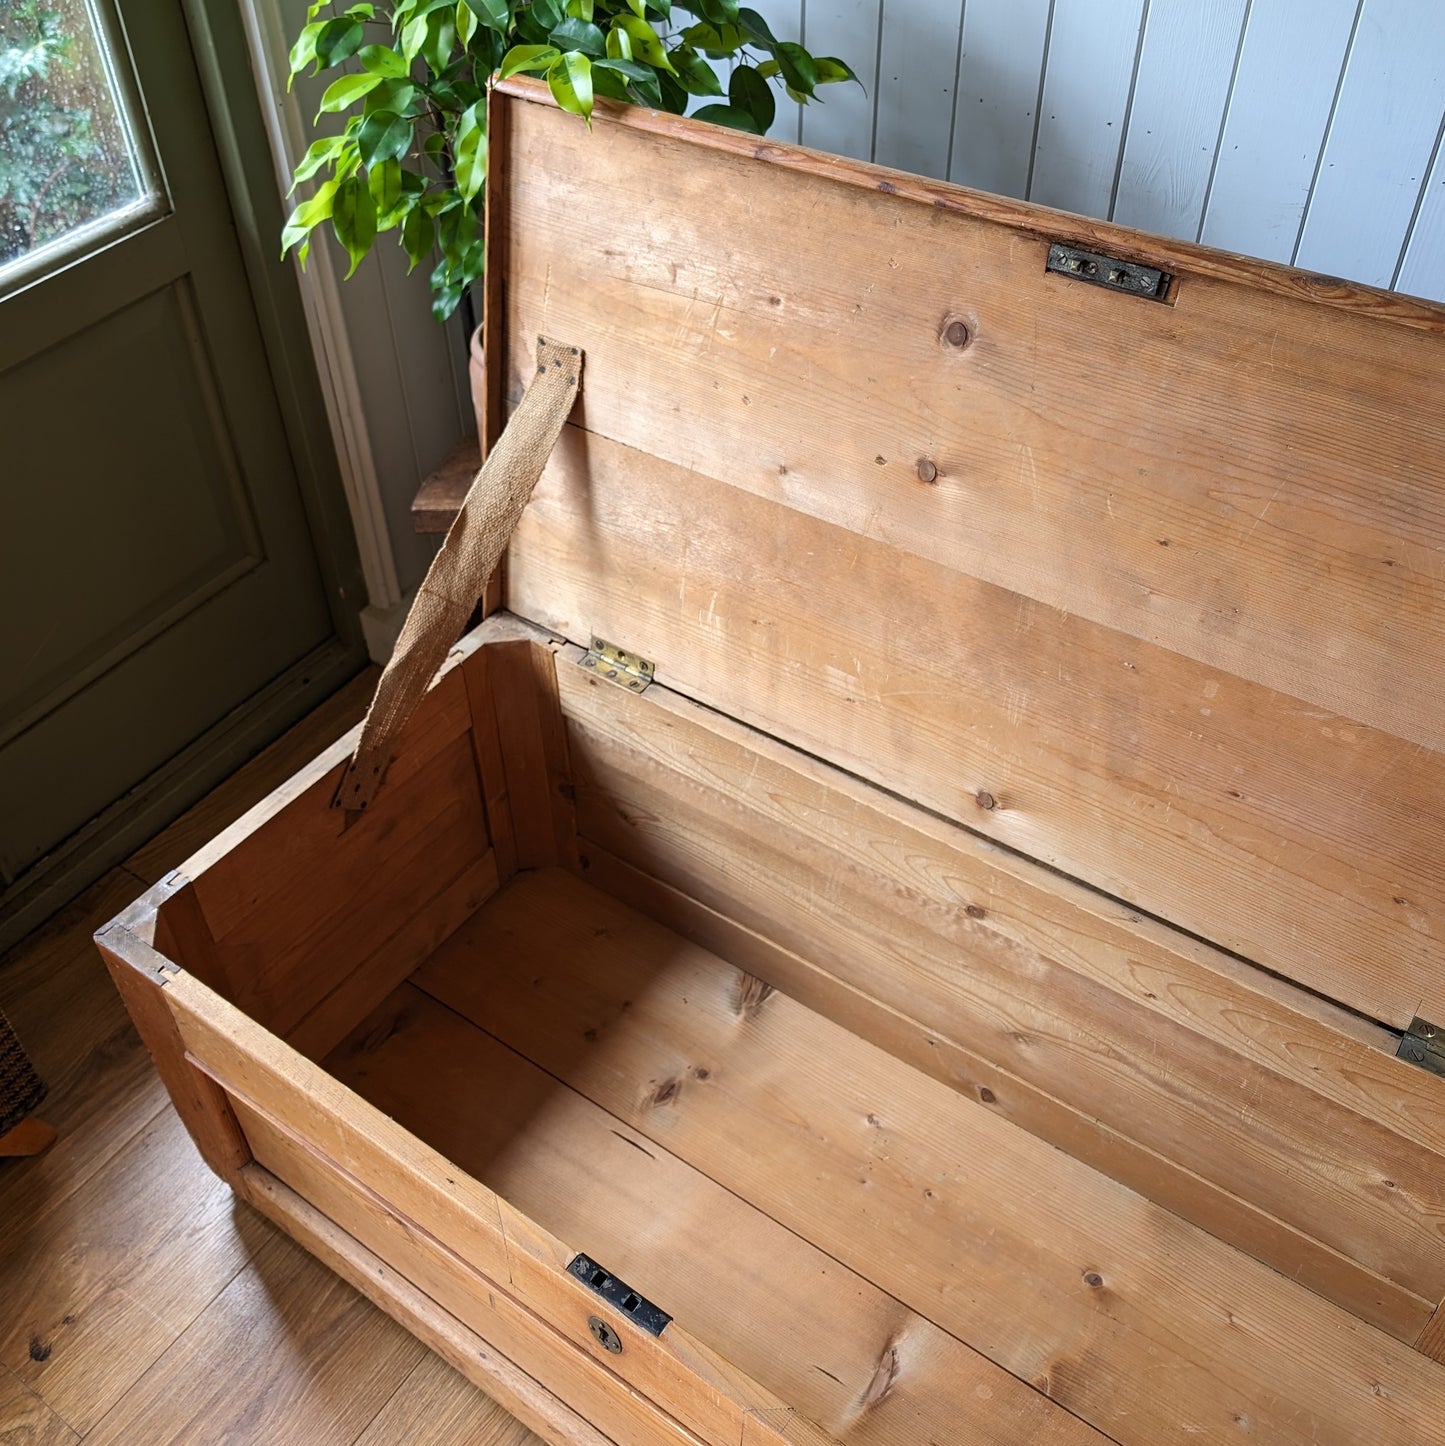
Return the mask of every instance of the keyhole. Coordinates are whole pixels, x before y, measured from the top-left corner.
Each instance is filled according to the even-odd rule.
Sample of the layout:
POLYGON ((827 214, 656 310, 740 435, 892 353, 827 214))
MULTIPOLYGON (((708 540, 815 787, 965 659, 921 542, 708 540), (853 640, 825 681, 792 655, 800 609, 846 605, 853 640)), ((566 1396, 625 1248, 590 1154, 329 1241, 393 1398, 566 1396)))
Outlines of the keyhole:
POLYGON ((623 1348, 621 1339, 612 1327, 598 1316, 594 1315, 588 1317, 588 1328, 595 1340, 609 1352, 615 1354, 620 1354, 623 1348))

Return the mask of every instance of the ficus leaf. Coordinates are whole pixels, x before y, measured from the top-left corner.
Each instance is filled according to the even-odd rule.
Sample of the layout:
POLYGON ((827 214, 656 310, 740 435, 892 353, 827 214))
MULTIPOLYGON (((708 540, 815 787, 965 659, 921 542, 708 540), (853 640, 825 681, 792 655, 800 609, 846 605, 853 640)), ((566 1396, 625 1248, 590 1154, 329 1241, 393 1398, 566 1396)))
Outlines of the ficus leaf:
POLYGON ((550 34, 551 41, 563 50, 575 50, 592 57, 603 57, 606 52, 606 42, 603 32, 594 24, 568 15, 550 34))
POLYGON ((663 108, 672 114, 681 115, 686 112, 689 98, 688 93, 673 75, 661 72, 657 72, 663 108))
POLYGON ((646 8, 664 19, 671 19, 671 0, 646 0, 646 8))
POLYGON ((418 15, 406 23, 401 32, 402 53, 408 64, 414 62, 420 55, 427 36, 428 20, 427 15, 418 15))
POLYGON ((511 24, 512 12, 507 0, 465 0, 468 7, 482 24, 496 32, 505 34, 511 24))
POLYGON ((646 20, 646 7, 645 0, 627 0, 628 6, 639 19, 646 20))
POLYGON ((562 22, 565 12, 559 0, 533 0, 528 8, 533 19, 548 32, 562 22))
POLYGON ((483 104, 472 105, 463 115, 454 147, 454 166, 456 183, 463 199, 469 203, 480 193, 486 177, 487 167, 487 148, 485 128, 485 110, 483 104))
POLYGON ((390 230, 401 219, 400 208, 405 197, 402 182, 402 173, 399 161, 395 159, 388 159, 369 167, 367 178, 368 186, 376 212, 376 226, 378 231, 390 230))
POLYGON ((816 57, 815 62, 819 83, 835 83, 852 80, 862 86, 862 82, 849 65, 835 57, 816 57))
POLYGON ((628 90, 626 77, 609 67, 610 63, 606 61, 593 60, 592 77, 595 94, 619 102, 626 103, 631 100, 628 90))
POLYGON ((408 66, 403 57, 392 48, 376 44, 362 46, 357 52, 357 59, 368 72, 390 78, 405 78, 408 74, 408 66))
POLYGON ((358 176, 345 181, 338 189, 331 210, 331 222, 337 238, 346 249, 351 261, 348 280, 376 240, 376 210, 370 191, 358 176))
POLYGON ((656 32, 648 22, 630 13, 614 17, 612 24, 613 28, 622 30, 631 40, 632 58, 642 61, 660 70, 672 72, 673 67, 656 32))
POLYGON ((745 38, 740 28, 735 25, 714 26, 707 22, 699 22, 683 30, 682 37, 685 43, 715 59, 725 58, 734 54, 743 46, 745 38))
POLYGON ((778 44, 764 17, 754 9, 743 7, 737 11, 737 22, 747 39, 770 50, 778 44))
POLYGON ((283 243, 282 256, 311 230, 331 215, 335 196, 341 183, 333 178, 320 186, 312 197, 301 203, 293 210, 283 230, 283 243))
POLYGON ((318 121, 322 113, 334 113, 346 109, 360 100, 381 83, 383 77, 369 73, 343 75, 331 84, 323 94, 317 116, 318 121))
POLYGON ((416 94, 416 87, 407 79, 386 77, 365 97, 364 115, 369 115, 378 111, 389 111, 399 115, 413 114, 412 102, 416 94))
POLYGON ((549 87, 559 106, 564 110, 583 117, 589 124, 593 106, 593 92, 590 57, 574 49, 561 55, 547 73, 549 87))
POLYGON ((690 94, 704 96, 723 95, 722 87, 714 70, 696 51, 688 47, 680 47, 670 52, 670 57, 680 84, 690 94))
POLYGON ((508 51, 499 70, 499 79, 503 80, 522 72, 546 72, 561 53, 556 47, 551 45, 524 45, 514 47, 508 51))
POLYGON ((632 77, 630 87, 639 103, 660 110, 663 106, 663 97, 660 82, 661 78, 660 73, 650 67, 641 67, 646 74, 632 77))
POLYGON ((469 47, 479 25, 476 15, 463 0, 457 6, 455 17, 455 24, 457 37, 463 49, 469 47))
POLYGON ((317 58, 316 51, 317 38, 324 27, 323 22, 315 22, 304 26, 289 54, 290 75, 293 79, 317 58))
POLYGON ((322 68, 328 68, 337 65, 357 52, 364 41, 365 31, 362 21, 345 16, 341 16, 326 22, 316 37, 315 48, 316 58, 322 68))
POLYGON ((704 120, 738 130, 756 134, 762 134, 755 119, 748 111, 732 106, 713 104, 701 107, 692 114, 695 119, 704 120))
POLYGON ((802 46, 792 42, 779 42, 775 48, 775 56, 786 84, 795 91, 811 97, 818 80, 818 72, 813 58, 802 46))
POLYGON ((345 142, 345 137, 341 135, 319 138, 312 143, 296 167, 293 177, 293 183, 288 194, 293 194, 298 185, 313 176, 328 162, 333 159, 345 142))
POLYGON ((733 71, 729 83, 728 95, 731 107, 745 112, 752 116, 760 134, 766 134, 772 126, 776 112, 776 104, 772 89, 755 67, 739 64, 733 71))
POLYGON ((449 7, 445 9, 432 11, 427 17, 427 31, 421 47, 421 55, 433 73, 440 77, 446 70, 457 39, 455 10, 449 7))
POLYGON ((389 111, 375 111, 364 119, 357 136, 358 152, 364 164, 371 166, 389 160, 399 160, 410 150, 413 134, 413 123, 389 111))
POLYGON ((567 0, 566 13, 574 18, 588 22, 593 22, 595 18, 595 0, 567 0))
POLYGON ((593 61, 593 71, 615 72, 631 80, 643 81, 655 77, 655 73, 651 68, 634 61, 609 57, 593 61))
POLYGON ((695 0, 696 13, 715 26, 721 26, 737 23, 739 12, 737 0, 695 0))
POLYGON ((777 61, 774 59, 763 62, 756 67, 760 76, 767 80, 780 75, 780 67, 777 61))
POLYGON ((422 206, 414 206, 407 214, 402 226, 401 243, 409 259, 408 275, 431 251, 435 242, 435 223, 422 206))
POLYGON ((614 28, 608 31, 606 37, 606 52, 608 57, 612 59, 632 62, 632 46, 631 39, 626 31, 614 28))

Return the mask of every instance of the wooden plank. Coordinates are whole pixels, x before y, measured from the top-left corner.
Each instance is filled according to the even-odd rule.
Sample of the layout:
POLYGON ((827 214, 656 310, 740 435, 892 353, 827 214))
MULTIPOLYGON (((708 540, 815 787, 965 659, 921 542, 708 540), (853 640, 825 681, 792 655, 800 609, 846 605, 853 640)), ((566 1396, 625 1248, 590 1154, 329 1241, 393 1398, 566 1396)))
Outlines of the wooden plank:
POLYGON ((221 1091, 186 1059, 185 1049, 163 991, 168 978, 161 971, 168 961, 140 941, 124 926, 114 922, 97 935, 95 940, 117 990, 145 1044, 172 1103, 206 1164, 221 1178, 229 1181, 252 1158, 221 1091))
MULTIPOLYGON (((1263 292, 1296 298, 1425 331, 1445 332, 1445 307, 1336 277, 1321 277, 1287 267, 1166 238, 1147 237, 1122 227, 993 194, 973 191, 854 160, 770 142, 760 147, 756 138, 656 111, 598 100, 593 119, 637 133, 686 138, 694 148, 753 160, 864 191, 881 191, 955 214, 965 214, 1092 249, 1153 257, 1168 270, 1244 283, 1263 292)), ((525 76, 515 76, 493 88, 497 117, 512 113, 507 101, 516 97, 545 108, 553 105, 546 84, 525 76)))
POLYGON ((1230 1436, 1243 1422, 1272 1442, 1414 1440, 1445 1407, 1445 1379, 1418 1354, 776 993, 760 996, 736 970, 559 871, 519 880, 483 912, 487 927, 460 931, 423 971, 424 987, 627 1122, 1033 1384, 1125 1445, 1230 1436))
POLYGON ((506 768, 492 700, 492 685, 488 677, 491 661, 491 649, 479 648, 465 663, 462 673, 471 719, 472 741, 486 810, 488 834, 492 841, 500 881, 508 881, 517 869, 516 842, 507 787, 506 768))
POLYGON ((429 1354, 412 1371, 353 1446, 392 1446, 404 1440, 410 1446, 547 1446, 543 1441, 439 1358, 429 1354))
POLYGON ((1241 43, 1248 4, 1243 0, 1155 0, 1148 9, 1111 219, 1131 227, 1194 240, 1198 234, 1241 43))
POLYGON ((164 1353, 244 1264, 248 1247, 236 1220, 230 1189, 208 1171, 196 1169, 193 1147, 176 1113, 163 1109, 137 1138, 58 1205, 40 1212, 0 1258, 0 1296, 6 1307, 0 1320, 0 1360, 76 1431, 86 1436, 164 1353))
POLYGON ((847 1446, 946 1440, 960 1419, 970 1419, 978 1443, 1099 1442, 1101 1438, 1042 1397, 655 1144, 641 1144, 614 1118, 424 994, 407 986, 378 1009, 328 1061, 337 1076, 547 1228, 567 1238, 847 1446), (874 1385, 899 1350, 908 1359, 907 1381, 885 1395, 874 1385))
POLYGON ((1213 246, 1279 262, 1291 261, 1359 6, 1359 0, 1278 0, 1272 4, 1251 6, 1199 239, 1213 246))
POLYGON ((1015 197, 1027 193, 1049 24, 1050 0, 968 0, 964 14, 963 40, 949 180, 958 184, 1015 197))
MULTIPOLYGON (((507 1280, 519 1299, 588 1351, 601 1352, 586 1324, 594 1297, 565 1269, 574 1254, 499 1197, 459 1173, 446 1160, 189 976, 180 974, 169 986, 181 1033, 193 1058, 232 1096, 250 1104, 313 1145, 316 1150, 492 1280, 507 1280)), ((657 1340, 623 1320, 621 1333, 627 1342, 618 1373, 646 1389, 659 1405, 706 1439, 726 1439, 740 1432, 742 1412, 750 1405, 783 1405, 680 1329, 657 1340)))
MULTIPOLYGON (((557 701, 555 671, 550 647, 527 640, 497 642, 484 650, 482 686, 489 697, 505 779, 506 811, 518 868, 548 867, 575 859, 575 823, 565 736, 557 701)), ((475 660, 467 671, 476 676, 475 660)), ((495 791, 495 779, 487 786, 495 791)))
POLYGON ((929 176, 947 176, 961 31, 964 20, 962 0, 923 0, 908 7, 887 9, 887 24, 879 27, 873 158, 879 164, 929 176), (938 119, 931 126, 918 125, 920 111, 938 119))
POLYGON ((1102 218, 1110 216, 1120 151, 1128 121, 1128 106, 1146 11, 1141 0, 1055 0, 1031 181, 1029 199, 1040 204, 1102 218))
MULTIPOLYGON (((1399 673, 1442 651, 1432 550, 1445 534, 1438 478, 1445 466, 1445 431, 1428 380, 1439 363, 1431 341, 1189 276, 1172 306, 1122 306, 1119 297, 1046 274, 1043 239, 741 159, 600 124, 594 142, 572 136, 560 111, 515 106, 515 163, 536 176, 565 163, 599 192, 596 227, 576 237, 565 189, 534 185, 508 226, 509 334, 564 327, 589 349, 586 429, 728 482, 1241 677, 1436 748, 1445 737, 1438 711, 1388 685, 1381 657, 1399 673), (1075 383, 1077 365, 1107 367, 1115 384, 1107 410, 1075 383), (975 342, 962 350, 940 342, 950 316, 971 324, 975 342), (548 287, 564 260, 576 284, 548 287), (933 484, 919 483, 920 458, 937 466, 933 484)), ((519 345, 508 359, 508 393, 518 395, 527 362, 519 345)))
POLYGON ((259 1165, 251 1165, 241 1174, 241 1190, 247 1200, 331 1269, 395 1319, 457 1371, 507 1405, 514 1415, 536 1429, 553 1446, 613 1446, 610 1442, 562 1402, 382 1260, 259 1165))
MULTIPOLYGON (((337 1254, 351 1261, 359 1250, 382 1264, 375 1293, 379 1303, 408 1323, 419 1314, 426 1329, 466 1351, 460 1358, 473 1373, 495 1370, 500 1398, 550 1438, 593 1446, 605 1436, 628 1446, 697 1446, 702 1439, 659 1410, 646 1396, 608 1370, 601 1351, 582 1352, 541 1318, 518 1303, 501 1284, 479 1274, 425 1228, 406 1217, 268 1115, 238 1100, 236 1104, 261 1159, 332 1225, 321 1241, 321 1257, 338 1268, 337 1254), (580 1414, 577 1420, 543 1408, 552 1394, 580 1414), (517 1381, 507 1379, 506 1365, 523 1378, 519 1401, 517 1381), (431 1312, 415 1309, 415 1294, 431 1305, 431 1312), (481 1344, 469 1350, 468 1334, 481 1344)), ((260 1207, 271 1212, 273 1196, 287 1185, 270 1186, 248 1175, 242 1179, 260 1207)), ((303 1221, 298 1238, 315 1249, 318 1231, 303 1221)), ((297 1212, 288 1205, 284 1228, 292 1229, 297 1212)))
POLYGON ((1294 260, 1301 266, 1385 286, 1393 281, 1430 162, 1441 118, 1441 78, 1445 71, 1445 13, 1434 0, 1400 0, 1382 14, 1368 7, 1356 28, 1294 260), (1379 163, 1382 152, 1392 156, 1388 168, 1379 163))
MULTIPOLYGON (((218 988, 268 1027, 283 1036, 294 1028, 386 942, 405 959, 409 924, 477 866, 489 851, 485 815, 473 753, 466 693, 455 669, 434 688, 409 727, 387 780, 371 809, 354 822, 330 804, 342 764, 327 753, 324 771, 307 770, 281 792, 283 807, 262 810, 254 829, 243 819, 230 852, 215 852, 206 866, 162 901, 157 914, 158 944, 168 955, 218 988)), ((350 738, 338 746, 342 760, 349 755, 350 738)), ((418 920, 423 934, 433 927, 429 920, 418 920)))
POLYGON ((495 851, 491 850, 468 867, 371 953, 287 1034, 288 1043, 310 1058, 319 1059, 345 1037, 357 1018, 366 1014, 500 888, 495 851))
MULTIPOLYGON (((992 933, 1003 934, 1024 959, 1051 960, 1158 1016, 1162 1035, 1178 1024, 1239 1058, 1234 1068, 1258 1068, 1307 1088, 1345 1111, 1379 1121, 1426 1154, 1445 1155, 1445 1104, 1434 1078, 1394 1058, 1395 1037, 1178 932, 888 796, 808 756, 656 685, 641 700, 603 690, 585 671, 562 666, 559 678, 579 767, 579 788, 589 825, 598 818, 597 770, 611 759, 607 795, 624 815, 633 785, 662 784, 668 812, 633 806, 631 861, 682 884, 704 876, 683 874, 699 851, 683 843, 674 816, 687 815, 691 827, 710 815, 713 832, 703 847, 716 877, 709 897, 730 912, 768 921, 778 886, 759 887, 732 874, 742 861, 720 850, 733 829, 771 852, 771 840, 786 839, 794 860, 788 875, 799 896, 790 908, 801 919, 818 887, 810 874, 859 897, 857 928, 872 918, 914 940, 932 931, 971 951, 992 933)), ((1010 975, 1013 991, 1027 986, 1010 975)))
POLYGON ((130 1446, 137 1442, 165 1442, 180 1446, 206 1446, 217 1441, 265 1443, 286 1440, 325 1446, 349 1446, 421 1359, 424 1347, 285 1238, 268 1231, 270 1238, 177 1342, 86 1438, 98 1446, 130 1446), (258 1338, 266 1341, 267 1349, 253 1349, 258 1338))
POLYGON ((1439 939, 1445 924, 1445 854, 1431 840, 1445 839, 1445 758, 1230 677, 899 552, 893 547, 595 437, 568 432, 522 521, 511 561, 511 606, 574 638, 592 629, 657 661, 659 676, 672 686, 1331 996, 1398 1027, 1445 1010, 1439 939), (675 554, 678 536, 688 541, 672 568, 657 561, 675 554))
POLYGON ((1437 1307, 1416 1342, 1416 1348, 1431 1358, 1445 1365, 1445 1305, 1437 1307))
POLYGON ((450 527, 479 469, 478 442, 474 436, 468 435, 460 439, 435 470, 425 477, 411 505, 411 512, 414 530, 419 534, 444 534, 450 527))
MULTIPOLYGON (((1438 139, 1435 160, 1422 194, 1420 208, 1415 220, 1396 284, 1403 291, 1437 300, 1445 300, 1445 145, 1438 139)), ((1442 121, 1442 139, 1445 139, 1445 121, 1442 121)))
POLYGON ((0 1366, 0 1439, 8 1446, 78 1446, 82 1438, 72 1430, 12 1373, 0 1366))

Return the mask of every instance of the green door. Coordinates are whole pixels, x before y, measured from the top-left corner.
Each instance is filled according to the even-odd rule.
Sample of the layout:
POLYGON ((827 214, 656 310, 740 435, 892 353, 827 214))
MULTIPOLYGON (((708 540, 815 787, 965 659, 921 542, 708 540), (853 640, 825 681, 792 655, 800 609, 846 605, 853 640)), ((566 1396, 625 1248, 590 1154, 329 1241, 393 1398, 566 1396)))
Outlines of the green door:
MULTIPOLYGON (((59 867, 72 889, 197 791, 360 662, 359 648, 336 634, 361 604, 323 576, 301 486, 294 385, 288 413, 275 381, 278 293, 291 307, 292 342, 300 309, 275 258, 246 254, 216 145, 261 135, 254 89, 233 85, 225 105, 249 105, 251 128, 213 127, 201 76, 215 94, 224 70, 207 35, 209 69, 199 68, 182 0, 0 0, 0 880, 13 904, 26 881, 59 867)), ((239 24, 228 19, 229 71, 249 82, 239 24)))

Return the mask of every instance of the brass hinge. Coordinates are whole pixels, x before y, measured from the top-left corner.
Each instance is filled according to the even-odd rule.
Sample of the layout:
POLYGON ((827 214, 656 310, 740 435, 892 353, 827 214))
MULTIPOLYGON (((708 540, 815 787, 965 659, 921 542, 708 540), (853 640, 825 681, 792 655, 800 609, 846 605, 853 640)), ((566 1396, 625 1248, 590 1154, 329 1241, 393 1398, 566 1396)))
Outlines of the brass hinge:
POLYGON ((1402 1037, 1396 1056, 1438 1075, 1445 1076, 1445 1030, 1420 1018, 1415 1018, 1402 1037))
POLYGON ((595 672, 602 678, 640 694, 653 682, 656 666, 651 662, 594 635, 588 652, 579 662, 579 666, 595 672))

